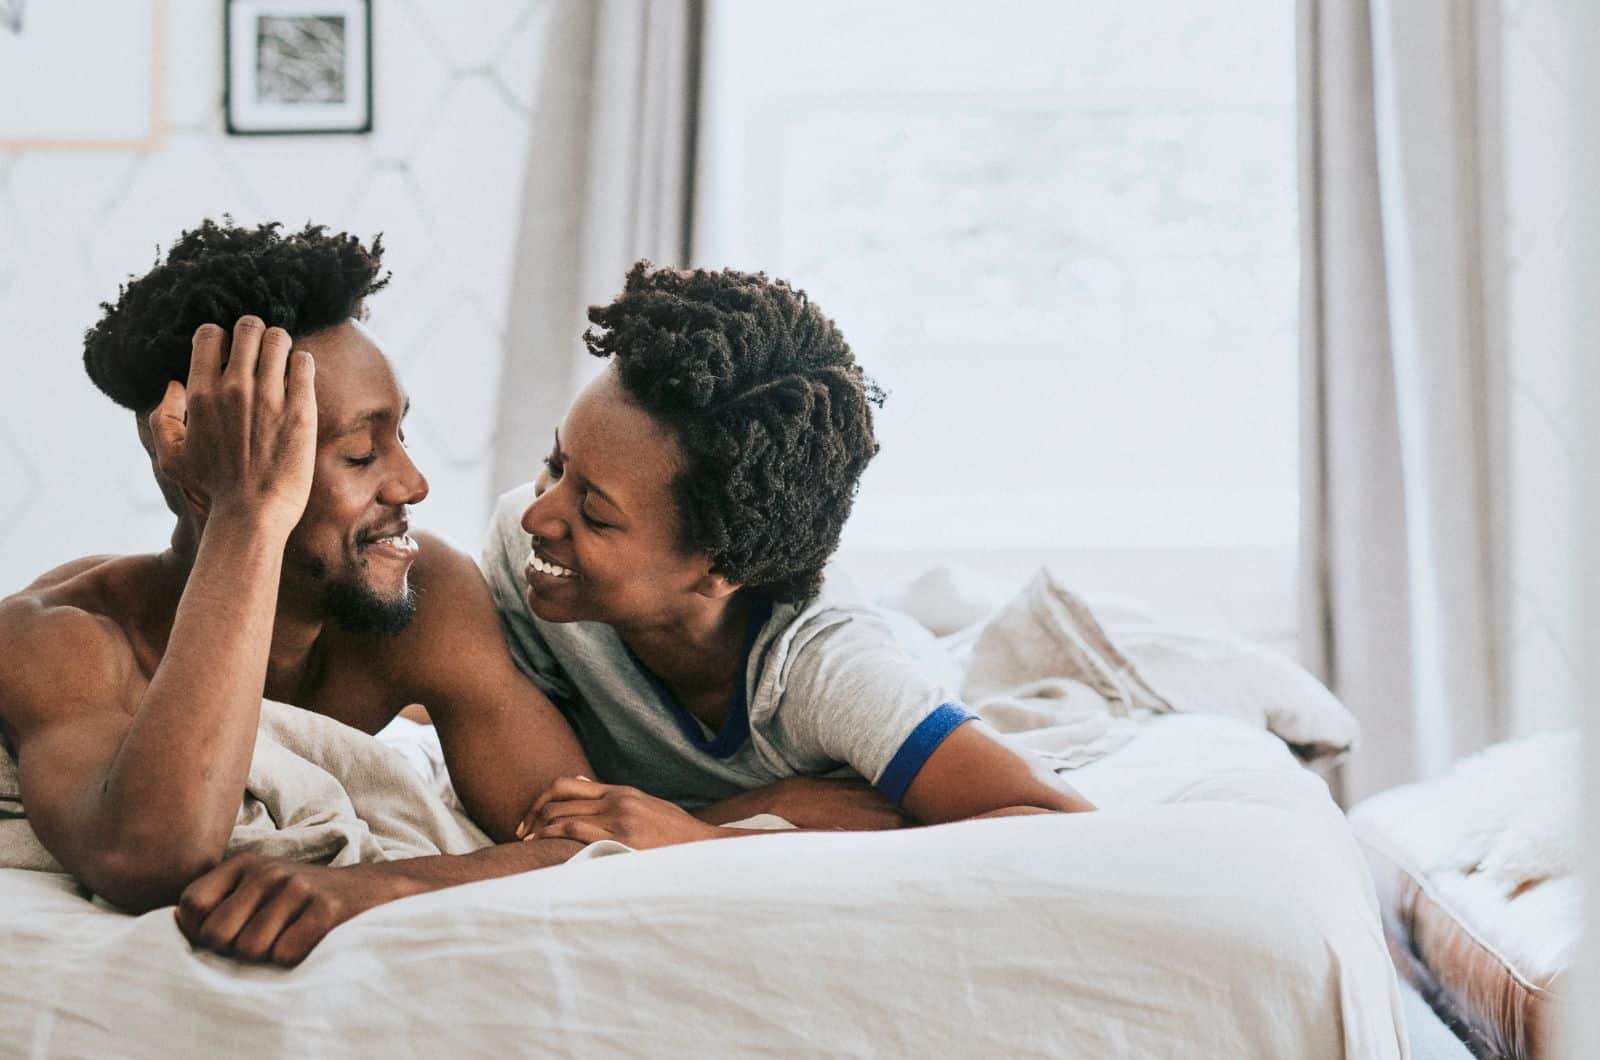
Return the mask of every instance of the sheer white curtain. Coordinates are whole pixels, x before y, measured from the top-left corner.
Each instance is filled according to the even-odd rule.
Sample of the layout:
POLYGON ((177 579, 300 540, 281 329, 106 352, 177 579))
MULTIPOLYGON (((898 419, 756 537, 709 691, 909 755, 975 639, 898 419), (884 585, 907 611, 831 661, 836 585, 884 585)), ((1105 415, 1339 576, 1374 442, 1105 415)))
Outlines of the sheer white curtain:
MULTIPOLYGON (((1578 387, 1578 418, 1588 427, 1581 437, 1580 457, 1592 473, 1580 478, 1580 541, 1586 542, 1578 583, 1583 590, 1573 596, 1577 606, 1573 619, 1585 634, 1580 648, 1587 688, 1600 687, 1600 478, 1591 471, 1600 465, 1600 358, 1595 357, 1591 339, 1573 353, 1583 368, 1578 387)), ((1569 41, 1578 74, 1574 88, 1578 98, 1587 104, 1568 111, 1569 134, 1574 138, 1575 185, 1590 189, 1600 186, 1600 123, 1595 122, 1592 109, 1600 99, 1600 67, 1593 59, 1600 51, 1600 4, 1580 6, 1569 41)), ((1588 879, 1586 906, 1591 942, 1584 950, 1586 959, 1569 995, 1572 999, 1600 997, 1600 948, 1592 944, 1594 928, 1600 909, 1600 711, 1586 710, 1588 778, 1586 861, 1588 879)), ((1576 272, 1580 290, 1600 290, 1600 199, 1591 194, 1580 198, 1576 214, 1576 272)), ((1600 1006, 1570 1004, 1565 1054, 1571 1060, 1590 1055, 1595 1041, 1600 1041, 1600 1006)))
POLYGON ((1453 759, 1507 735, 1504 363, 1497 63, 1495 5, 1438 0, 1305 0, 1301 3, 1304 509, 1304 628, 1307 657, 1364 723, 1364 741, 1344 775, 1347 799, 1443 770, 1453 759))
POLYGON ((598 364, 583 353, 581 342, 588 305, 607 301, 620 291, 627 268, 640 257, 665 265, 686 264, 702 14, 700 0, 557 0, 540 63, 544 73, 532 119, 534 124, 515 267, 495 443, 494 487, 498 492, 529 478, 569 400, 598 364))

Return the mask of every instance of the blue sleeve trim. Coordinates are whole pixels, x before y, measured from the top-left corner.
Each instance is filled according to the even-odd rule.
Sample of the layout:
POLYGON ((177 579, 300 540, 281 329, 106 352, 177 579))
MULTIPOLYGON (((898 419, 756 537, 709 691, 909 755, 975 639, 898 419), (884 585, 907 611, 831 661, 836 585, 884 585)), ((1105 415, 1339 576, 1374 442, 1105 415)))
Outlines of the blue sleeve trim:
POLYGON ((977 718, 960 702, 946 702, 931 712, 907 738, 885 768, 876 785, 883 795, 898 804, 913 781, 931 755, 953 731, 963 724, 977 718))

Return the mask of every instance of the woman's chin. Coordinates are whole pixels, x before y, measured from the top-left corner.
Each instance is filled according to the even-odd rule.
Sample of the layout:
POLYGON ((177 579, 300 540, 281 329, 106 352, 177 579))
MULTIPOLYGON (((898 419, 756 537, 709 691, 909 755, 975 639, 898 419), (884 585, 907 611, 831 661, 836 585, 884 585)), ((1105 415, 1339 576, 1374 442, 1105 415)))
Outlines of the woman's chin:
POLYGON ((578 620, 579 616, 575 613, 570 601, 558 599, 555 595, 536 585, 530 585, 525 589, 524 598, 530 609, 537 618, 549 622, 569 622, 578 620))

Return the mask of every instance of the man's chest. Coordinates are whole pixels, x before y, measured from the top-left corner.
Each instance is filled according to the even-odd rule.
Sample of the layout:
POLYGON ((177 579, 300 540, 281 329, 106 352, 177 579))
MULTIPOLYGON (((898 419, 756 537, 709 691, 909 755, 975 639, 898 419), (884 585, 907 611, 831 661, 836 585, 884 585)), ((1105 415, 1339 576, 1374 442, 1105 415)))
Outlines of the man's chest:
POLYGON ((375 733, 390 722, 413 700, 367 662, 360 659, 341 659, 331 663, 312 691, 295 704, 369 733, 375 733))

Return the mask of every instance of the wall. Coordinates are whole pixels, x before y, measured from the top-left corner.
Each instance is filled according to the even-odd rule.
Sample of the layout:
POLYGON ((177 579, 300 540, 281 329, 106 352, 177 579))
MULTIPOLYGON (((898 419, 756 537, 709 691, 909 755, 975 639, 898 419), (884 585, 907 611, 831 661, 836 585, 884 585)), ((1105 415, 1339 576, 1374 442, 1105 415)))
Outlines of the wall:
MULTIPOLYGON (((415 398, 407 436, 433 490, 415 520, 475 551, 490 505, 490 448, 533 106, 554 5, 544 0, 378 0, 374 21, 375 131, 367 136, 234 138, 222 132, 222 5, 214 0, 166 0, 163 23, 166 135, 152 150, 0 150, 0 519, 0 594, 13 591, 50 566, 84 554, 163 548, 171 523, 134 437, 132 418, 93 389, 81 368, 81 336, 129 273, 142 273, 178 231, 226 211, 242 222, 276 219, 296 226, 309 219, 366 236, 383 231, 395 282, 371 303, 371 321, 415 398)), ((88 78, 89 91, 117 92, 88 78)))

